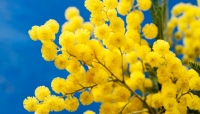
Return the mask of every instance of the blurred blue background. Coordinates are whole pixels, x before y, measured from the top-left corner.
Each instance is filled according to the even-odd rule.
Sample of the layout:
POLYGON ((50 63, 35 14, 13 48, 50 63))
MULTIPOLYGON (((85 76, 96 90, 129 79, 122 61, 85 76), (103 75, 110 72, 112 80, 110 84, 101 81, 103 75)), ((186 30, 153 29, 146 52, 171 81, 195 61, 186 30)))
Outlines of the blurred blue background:
MULTIPOLYGON (((53 78, 58 76, 65 77, 69 74, 65 71, 56 69, 53 62, 47 62, 42 58, 40 50, 41 46, 41 42, 35 42, 30 39, 28 35, 28 30, 34 25, 41 25, 45 23, 48 19, 54 19, 58 21, 61 26, 65 22, 64 13, 66 8, 70 6, 74 6, 78 7, 80 11, 80 15, 84 18, 85 21, 88 21, 90 13, 85 9, 84 4, 84 0, 0 0, 0 104, 0 114, 32 114, 23 109, 23 100, 28 96, 34 96, 34 91, 37 86, 44 85, 50 87, 51 82, 53 78)), ((81 114, 88 109, 98 112, 99 104, 95 104, 87 107, 80 106, 76 113, 81 114)), ((169 0, 169 11, 173 5, 182 1, 185 2, 189 2, 196 5, 196 0, 169 0)), ((150 22, 149 12, 145 12, 146 17, 143 23, 150 22)), ((64 110, 61 114, 66 114, 71 113, 64 110)))

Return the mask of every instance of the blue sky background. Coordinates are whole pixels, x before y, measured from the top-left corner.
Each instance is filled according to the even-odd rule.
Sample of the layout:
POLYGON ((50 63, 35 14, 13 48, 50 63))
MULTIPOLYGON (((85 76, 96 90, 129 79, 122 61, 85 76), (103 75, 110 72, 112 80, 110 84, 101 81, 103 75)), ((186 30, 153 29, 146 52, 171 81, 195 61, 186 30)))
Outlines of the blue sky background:
MULTIPOLYGON (((41 46, 41 42, 35 42, 30 39, 28 35, 28 30, 34 25, 41 25, 45 22, 50 19, 54 19, 58 21, 61 26, 65 22, 64 13, 65 9, 70 6, 75 6, 79 8, 81 16, 83 17, 85 21, 88 21, 90 13, 85 9, 84 4, 84 0, 0 0, 0 104, 0 114, 32 114, 23 109, 23 100, 28 96, 34 96, 34 91, 37 86, 44 85, 50 87, 51 82, 53 78, 58 76, 63 77, 67 77, 67 72, 56 69, 53 62, 47 62, 42 58, 40 50, 41 46)), ((90 106, 85 107, 81 106, 76 113, 81 114, 88 109, 98 112, 99 105, 95 104, 90 106)), ((173 5, 181 1, 181 0, 169 0, 169 9, 171 9, 173 5)), ((184 2, 191 2, 196 5, 196 0, 182 0, 184 2)), ((146 22, 150 22, 150 18, 147 11, 146 13, 147 17, 145 18, 146 22)), ((69 112, 65 111, 59 114, 68 114, 69 112)))

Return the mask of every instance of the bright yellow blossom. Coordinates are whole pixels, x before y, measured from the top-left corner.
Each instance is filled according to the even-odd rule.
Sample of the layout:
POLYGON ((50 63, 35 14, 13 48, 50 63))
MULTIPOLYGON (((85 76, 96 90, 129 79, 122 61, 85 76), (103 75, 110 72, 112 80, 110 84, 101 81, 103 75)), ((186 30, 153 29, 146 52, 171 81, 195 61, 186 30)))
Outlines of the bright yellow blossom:
POLYGON ((59 25, 58 22, 52 19, 48 20, 45 24, 46 25, 48 25, 51 29, 53 33, 57 33, 59 29, 59 25))
POLYGON ((57 54, 57 46, 54 42, 50 41, 45 41, 47 42, 44 42, 41 49, 42 57, 47 61, 51 61, 55 59, 57 54))
POLYGON ((59 94, 61 92, 63 92, 63 90, 65 83, 65 79, 58 77, 57 77, 53 79, 51 83, 51 88, 52 86, 53 91, 59 94))
POLYGON ((94 31, 94 33, 95 37, 96 37, 101 40, 104 39, 108 39, 110 35, 111 30, 107 24, 102 24, 104 25, 97 26, 94 31))
POLYGON ((38 103, 39 103, 37 99, 34 97, 26 97, 28 98, 24 99, 23 103, 24 107, 27 111, 32 112, 36 111, 38 107, 38 103))
POLYGON ((37 34, 39 27, 40 26, 34 26, 31 28, 32 29, 28 31, 30 38, 35 41, 38 40, 38 35, 37 34))
POLYGON ((85 0, 85 7, 91 12, 97 13, 101 11, 102 9, 103 11, 103 2, 99 0, 85 0))
POLYGON ((77 110, 79 106, 79 102, 77 98, 75 97, 69 97, 65 99, 65 109, 69 111, 69 112, 73 112, 77 110))
POLYGON ((38 100, 44 100, 45 98, 46 97, 51 94, 50 93, 50 92, 48 88, 44 86, 40 86, 36 88, 35 91, 35 95, 38 100))
POLYGON ((139 9, 145 11, 150 9, 152 4, 152 1, 150 0, 137 0, 138 5, 139 9))
POLYGON ((106 8, 112 9, 116 8, 118 4, 118 0, 103 0, 103 3, 106 8))
POLYGON ((68 20, 72 19, 74 17, 79 15, 79 10, 75 7, 68 7, 65 11, 65 18, 68 20))
POLYGON ((168 53, 169 51, 170 46, 169 43, 163 40, 156 40, 158 41, 154 42, 153 46, 153 50, 156 52, 157 52, 162 55, 164 55, 168 53))
POLYGON ((143 27, 142 31, 144 36, 146 37, 144 38, 151 39, 152 39, 156 37, 158 33, 158 29, 156 25, 152 23, 151 24, 147 24, 143 27))
POLYGON ((80 98, 80 102, 84 105, 90 105, 93 101, 93 95, 87 91, 85 91, 81 93, 80 98))
POLYGON ((50 110, 48 106, 44 104, 40 104, 42 105, 39 105, 38 109, 36 110, 35 114, 49 114, 50 110))

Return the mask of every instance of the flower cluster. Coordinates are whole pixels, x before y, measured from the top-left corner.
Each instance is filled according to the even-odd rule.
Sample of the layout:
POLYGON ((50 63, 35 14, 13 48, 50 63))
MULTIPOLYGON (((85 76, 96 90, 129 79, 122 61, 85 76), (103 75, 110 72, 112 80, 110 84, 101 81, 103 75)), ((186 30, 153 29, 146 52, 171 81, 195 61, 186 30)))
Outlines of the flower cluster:
MULTIPOLYGON (((26 110, 30 112, 36 112, 36 114, 47 114, 52 111, 57 112, 64 110, 71 112, 76 111, 79 106, 79 102, 83 105, 89 105, 96 101, 101 103, 99 114, 127 114, 131 113, 150 114, 160 113, 171 114, 186 114, 188 109, 200 111, 200 98, 194 93, 200 90, 200 79, 199 75, 195 70, 186 68, 181 61, 170 49, 170 43, 163 40, 156 40, 151 47, 145 39, 151 40, 155 38, 159 32, 157 26, 152 23, 147 23, 142 27, 141 25, 145 17, 143 11, 149 10, 153 4, 151 0, 137 0, 135 4, 133 0, 85 0, 85 8, 91 12, 90 18, 90 22, 84 22, 83 18, 79 15, 79 10, 74 7, 67 8, 65 14, 66 21, 62 26, 62 32, 59 37, 59 44, 54 43, 55 35, 59 29, 59 25, 55 20, 51 19, 41 26, 33 26, 28 32, 32 40, 39 40, 42 44, 41 52, 43 58, 47 61, 54 61, 56 68, 70 72, 67 78, 57 77, 52 80, 51 85, 52 90, 59 95, 52 95, 49 89, 44 86, 39 86, 35 91, 35 96, 26 98, 23 103, 26 110), (74 94, 81 91, 79 98, 74 94), (126 20, 123 20, 120 15, 124 16, 126 20)), ((198 10, 190 5, 181 4, 174 7, 172 14, 176 16, 183 12, 187 13, 177 18, 173 17, 169 22, 169 34, 173 36, 173 30, 177 25, 180 29, 174 36, 180 38, 183 31, 187 38, 185 37, 188 47, 192 37, 198 39, 198 32, 190 33, 198 28, 198 20, 196 20, 193 10, 198 10), (187 24, 191 26, 191 30, 187 30, 187 24), (185 5, 191 9, 186 11, 185 5), (178 22, 178 19, 183 20, 178 22)), ((95 112, 88 110, 83 114, 95 114, 95 112)))
MULTIPOLYGON (((183 45, 176 45, 175 48, 177 54, 184 54, 182 60, 184 64, 188 65, 188 62, 194 62, 196 59, 200 54, 200 38, 199 40, 200 34, 199 32, 200 28, 200 21, 199 23, 200 17, 200 8, 198 4, 198 6, 187 3, 180 3, 176 5, 175 5, 172 10, 171 12, 172 16, 169 22, 168 23, 168 33, 171 38, 174 37, 176 40, 175 45, 176 43, 177 42, 181 40, 179 39, 183 39, 183 45), (175 29, 175 34, 173 34, 174 32, 175 29)), ((199 5, 199 0, 197 0, 197 1, 199 5)))

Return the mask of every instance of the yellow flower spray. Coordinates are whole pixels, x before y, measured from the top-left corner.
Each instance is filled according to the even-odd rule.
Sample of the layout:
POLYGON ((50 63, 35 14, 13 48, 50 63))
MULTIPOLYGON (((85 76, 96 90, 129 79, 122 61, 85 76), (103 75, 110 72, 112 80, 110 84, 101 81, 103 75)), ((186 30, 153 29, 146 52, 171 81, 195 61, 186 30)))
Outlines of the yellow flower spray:
MULTIPOLYGON (((39 114, 47 114, 53 111, 58 112, 65 110, 72 112, 76 111, 79 106, 79 102, 84 105, 89 105, 94 102, 100 102, 101 104, 99 111, 100 114, 133 114, 137 113, 142 114, 185 114, 190 110, 195 110, 200 111, 200 97, 196 94, 200 89, 200 81, 199 74, 194 70, 186 68, 181 61, 170 49, 172 39, 168 39, 170 42, 157 38, 159 34, 161 28, 157 27, 158 23, 148 23, 143 26, 140 26, 145 18, 142 11, 146 11, 155 6, 152 0, 89 0, 85 0, 85 8, 91 12, 90 18, 90 22, 85 22, 81 16, 79 10, 75 7, 70 7, 66 9, 65 14, 66 21, 62 26, 62 32, 59 37, 59 44, 54 43, 55 35, 59 29, 59 23, 52 19, 48 20, 44 25, 38 26, 33 26, 28 32, 31 39, 35 41, 39 40, 42 44, 41 52, 43 58, 47 61, 54 61, 56 68, 67 70, 70 74, 65 78, 57 77, 52 80, 51 87, 54 92, 59 95, 53 95, 47 87, 43 86, 36 87, 35 96, 26 98, 23 102, 24 107, 27 111, 39 114), (150 46, 146 40, 150 40, 156 38, 158 39, 150 46), (73 95, 77 92, 81 92, 79 98, 73 95), (119 14, 125 16, 124 21, 119 14)), ((184 54, 183 61, 194 60, 200 51, 199 38, 199 16, 200 7, 182 3, 175 6, 172 10, 172 17, 168 23, 168 35, 173 38, 174 28, 178 26, 178 32, 174 34, 177 40, 183 39, 184 43, 184 47, 178 47, 175 49, 184 54), (182 16, 176 17, 182 13, 182 16)), ((82 114, 96 114, 92 111, 88 110, 82 114)))

